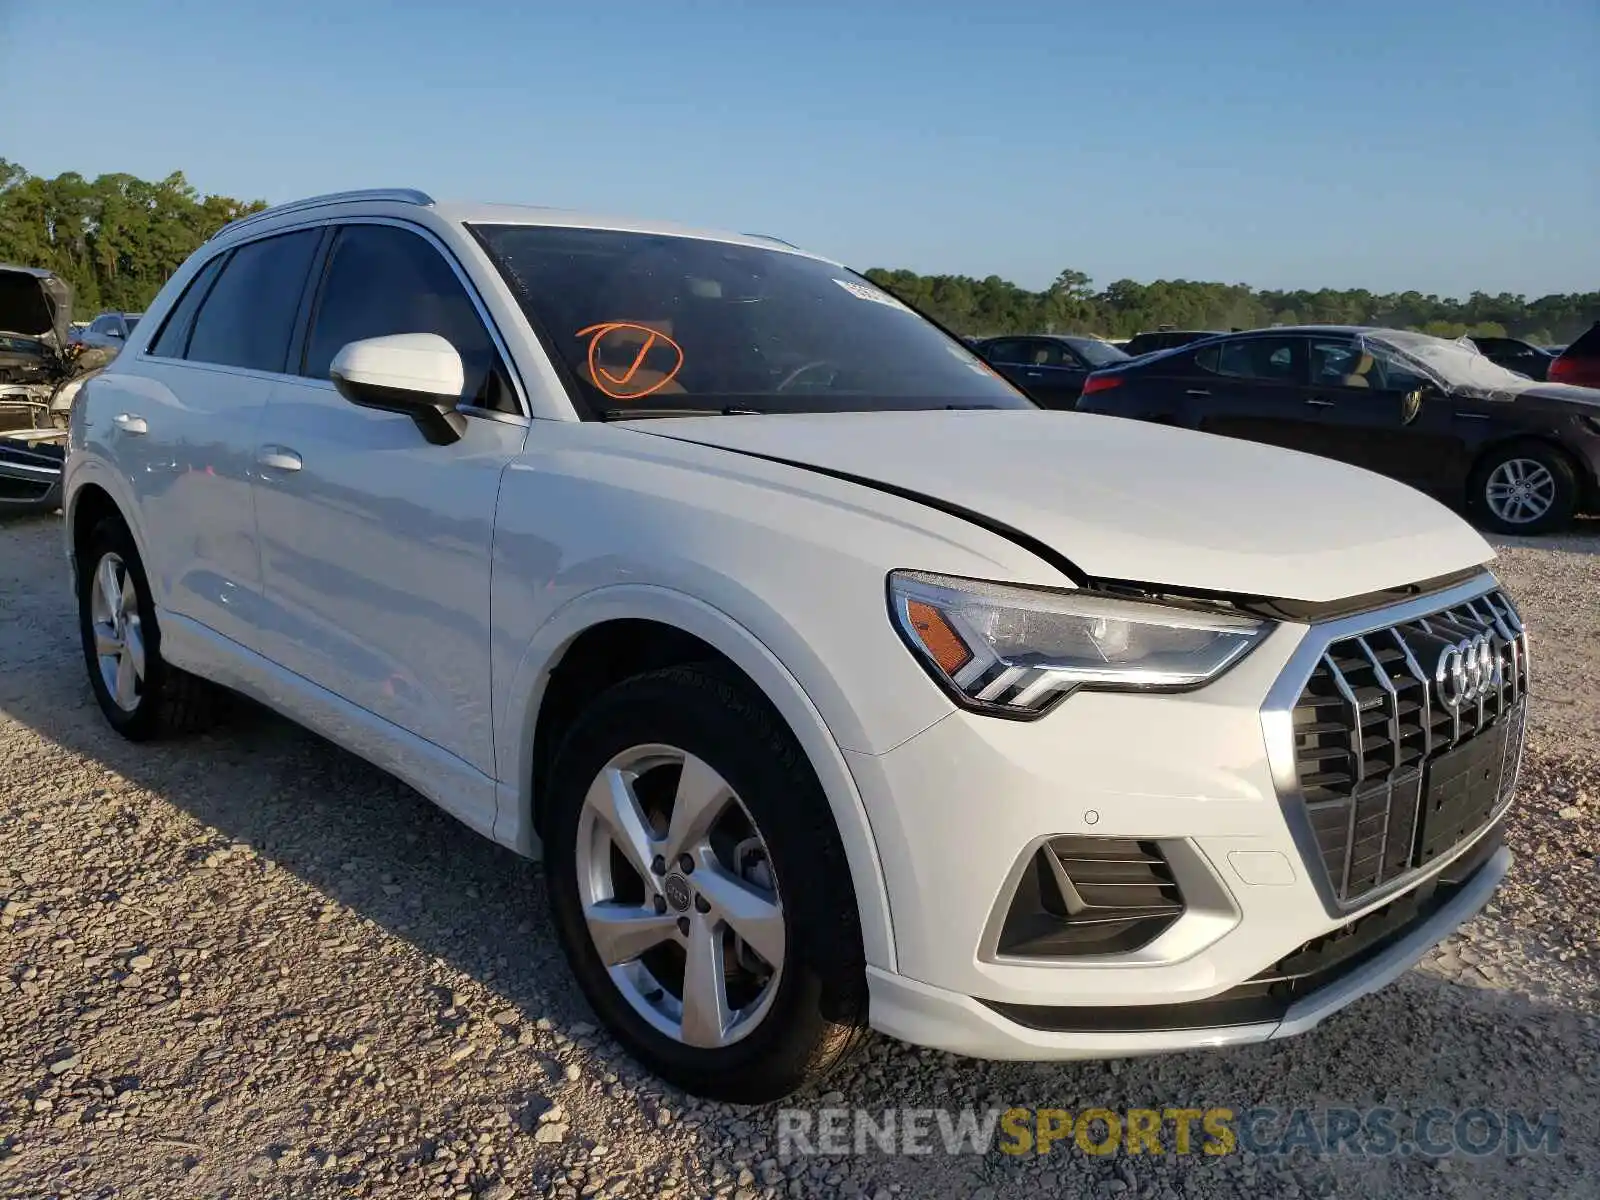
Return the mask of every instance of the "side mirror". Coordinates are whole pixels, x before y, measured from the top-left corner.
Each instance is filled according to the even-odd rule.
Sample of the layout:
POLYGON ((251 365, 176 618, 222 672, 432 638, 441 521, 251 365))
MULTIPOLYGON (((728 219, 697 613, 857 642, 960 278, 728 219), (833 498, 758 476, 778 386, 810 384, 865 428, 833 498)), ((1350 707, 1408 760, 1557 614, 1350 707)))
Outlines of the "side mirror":
POLYGON ((460 440, 466 430, 466 418, 456 410, 466 382, 461 356, 446 338, 433 333, 409 333, 364 339, 344 345, 331 362, 329 375, 340 395, 355 405, 411 417, 429 443, 444 445, 460 440))

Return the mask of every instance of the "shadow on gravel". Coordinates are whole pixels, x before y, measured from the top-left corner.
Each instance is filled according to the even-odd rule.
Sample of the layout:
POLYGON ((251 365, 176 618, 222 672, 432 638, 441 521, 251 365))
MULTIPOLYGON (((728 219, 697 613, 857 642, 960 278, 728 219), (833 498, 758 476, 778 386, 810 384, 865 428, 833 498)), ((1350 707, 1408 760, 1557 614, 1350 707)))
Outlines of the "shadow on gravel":
MULTIPOLYGON (((549 1017, 560 1027, 593 1020, 550 933, 539 869, 471 832, 396 780, 275 716, 245 703, 212 735, 139 747, 116 739, 104 724, 86 685, 64 579, 40 582, 0 562, 0 712, 184 810, 231 841, 245 842, 337 903, 489 986, 530 1018, 549 1017)), ((880 1113, 887 1108, 1136 1107, 1318 1108, 1387 1105, 1413 1115, 1430 1108, 1561 1111, 1564 1148, 1552 1158, 1456 1160, 1453 1176, 1418 1158, 1259 1160, 1264 1194, 1278 1194, 1284 1175, 1323 1195, 1330 1181, 1369 1187, 1374 1195, 1433 1193, 1458 1196, 1560 1194, 1578 1166, 1600 1161, 1592 1104, 1600 1079, 1600 1025, 1593 1014, 1414 974, 1302 1037, 1270 1046, 1119 1062, 1042 1065, 964 1061, 878 1041, 832 1086, 844 1093, 827 1101, 880 1113)), ((1130 1195, 1198 1194, 1181 1175, 1213 1173, 1205 1195, 1257 1187, 1252 1158, 1091 1158, 1064 1146, 1043 1163, 1036 1155, 882 1156, 849 1171, 881 1188, 899 1184, 905 1195, 1054 1194, 1057 1185, 1130 1195)), ((776 1111, 720 1109, 715 1120, 740 1140, 775 1137, 776 1111)), ((821 1098, 802 1095, 792 1104, 820 1108, 821 1098)), ((610 1070, 620 1067, 615 1047, 606 1048, 610 1070)))
POLYGON ((1600 555, 1600 516, 1577 519, 1569 528, 1557 533, 1539 536, 1523 537, 1500 534, 1484 534, 1495 548, 1507 547, 1549 550, 1578 555, 1600 555))

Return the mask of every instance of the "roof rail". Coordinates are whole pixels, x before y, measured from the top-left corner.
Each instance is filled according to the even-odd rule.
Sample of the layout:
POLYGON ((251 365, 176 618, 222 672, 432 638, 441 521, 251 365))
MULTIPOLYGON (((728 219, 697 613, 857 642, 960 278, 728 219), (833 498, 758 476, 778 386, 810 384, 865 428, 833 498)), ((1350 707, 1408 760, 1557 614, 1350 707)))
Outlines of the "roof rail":
POLYGON ((755 233, 746 233, 741 236, 759 239, 780 244, 797 250, 801 248, 789 241, 770 235, 755 233))
POLYGON ((433 198, 421 190, 405 188, 371 188, 324 194, 272 206, 233 221, 212 235, 213 240, 227 232, 261 220, 297 211, 354 201, 384 201, 429 206, 434 204, 433 198))

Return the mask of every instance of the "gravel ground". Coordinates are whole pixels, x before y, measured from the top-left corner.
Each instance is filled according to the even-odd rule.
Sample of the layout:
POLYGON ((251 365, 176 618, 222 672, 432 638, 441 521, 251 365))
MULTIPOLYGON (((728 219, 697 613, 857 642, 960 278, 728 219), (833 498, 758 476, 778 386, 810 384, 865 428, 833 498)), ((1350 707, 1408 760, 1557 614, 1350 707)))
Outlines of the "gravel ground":
POLYGON ((1248 1195, 1594 1196, 1600 1126, 1589 1107, 1600 1083, 1600 529, 1506 548, 1499 567, 1534 631, 1536 703, 1519 809, 1509 832, 1519 863, 1494 906, 1406 978, 1297 1039, 1267 1047, 1120 1062, 1046 1066, 977 1063, 881 1040, 805 1106, 918 1107, 1390 1107, 1414 1116, 1430 1108, 1561 1111, 1560 1150, 1478 1158, 1231 1154, 1095 1157, 1059 1146, 1053 1154, 778 1157, 775 1111, 701 1104, 646 1079, 594 1025, 549 932, 537 868, 480 839, 386 776, 273 716, 249 708, 208 737, 141 748, 120 742, 103 725, 82 675, 55 518, 0 526, 0 1197, 229 1197, 826 1196, 906 1197, 1075 1195, 1173 1198, 1248 1195))

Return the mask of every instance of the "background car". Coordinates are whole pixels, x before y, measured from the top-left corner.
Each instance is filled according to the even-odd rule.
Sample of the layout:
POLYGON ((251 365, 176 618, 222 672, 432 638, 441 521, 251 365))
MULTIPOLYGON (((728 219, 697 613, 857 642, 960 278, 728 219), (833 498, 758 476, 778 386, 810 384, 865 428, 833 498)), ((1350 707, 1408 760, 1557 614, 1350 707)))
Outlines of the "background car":
POLYGON ((1042 406, 1052 408, 1070 408, 1076 400, 1088 375, 1095 370, 1129 360, 1126 353, 1096 338, 1067 335, 1031 335, 1027 336, 1003 336, 976 340, 973 348, 1001 374, 1042 406))
POLYGON ((98 315, 85 330, 75 335, 74 340, 86 346, 120 348, 143 316, 142 312, 106 312, 98 315))
POLYGON ((1600 321, 1597 321, 1591 328, 1564 349, 1551 365, 1549 375, 1550 381, 1593 389, 1600 389, 1600 321))
POLYGON ((1540 381, 1545 380, 1555 356, 1545 349, 1517 338, 1485 336, 1475 336, 1468 339, 1487 357, 1498 365, 1540 381))
POLYGON ((1212 330, 1180 330, 1165 328, 1154 331, 1142 332, 1130 338, 1122 348, 1131 357, 1137 357, 1154 352, 1187 345, 1199 340, 1215 336, 1224 331, 1212 330))
POLYGON ((73 400, 84 382, 104 366, 116 352, 77 344, 71 341, 71 288, 49 269, 0 264, 0 515, 54 509, 60 496, 66 424, 73 400))
POLYGON ((1087 382, 1077 409, 1167 423, 1291 448, 1345 461, 1396 478, 1449 502, 1466 502, 1486 525, 1503 532, 1536 533, 1564 525, 1576 512, 1600 510, 1600 395, 1587 389, 1538 383, 1498 366, 1468 346, 1414 332, 1333 326, 1268 329, 1229 335, 1096 373, 1087 382))

